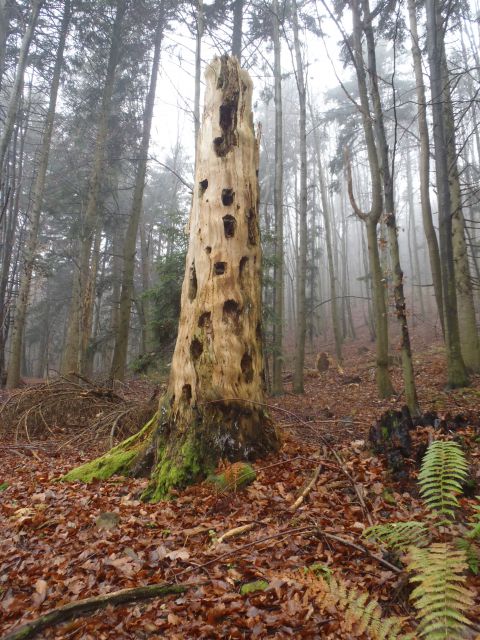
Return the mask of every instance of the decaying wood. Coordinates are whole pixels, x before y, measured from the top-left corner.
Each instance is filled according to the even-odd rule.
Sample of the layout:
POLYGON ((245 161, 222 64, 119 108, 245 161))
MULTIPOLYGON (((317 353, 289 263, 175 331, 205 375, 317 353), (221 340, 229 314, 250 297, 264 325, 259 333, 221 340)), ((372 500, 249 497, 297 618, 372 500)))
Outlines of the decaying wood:
POLYGON ((253 529, 259 523, 251 523, 230 529, 217 539, 217 544, 220 544, 225 541, 225 540, 235 536, 240 535, 253 529))
POLYGON ((163 583, 134 588, 124 589, 107 594, 72 602, 52 610, 37 618, 18 627, 1 638, 1 640, 23 640, 33 637, 44 629, 56 624, 81 616, 87 615, 110 605, 128 604, 132 602, 183 593, 188 589, 187 585, 167 583, 163 583))
POLYGON ((316 469, 311 479, 291 506, 289 511, 296 511, 300 507, 303 502, 315 485, 321 472, 323 468, 323 464, 320 464, 316 469))

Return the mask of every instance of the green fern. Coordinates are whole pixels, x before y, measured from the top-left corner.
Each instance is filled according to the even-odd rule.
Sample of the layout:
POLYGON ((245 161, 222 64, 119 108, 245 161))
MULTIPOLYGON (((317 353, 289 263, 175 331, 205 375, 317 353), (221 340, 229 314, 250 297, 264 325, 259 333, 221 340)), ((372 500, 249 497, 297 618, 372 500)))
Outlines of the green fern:
POLYGON ((418 547, 424 547, 428 542, 428 528, 424 523, 416 521, 409 521, 405 522, 396 522, 376 525, 369 527, 364 531, 363 536, 368 539, 384 545, 388 548, 402 552, 409 548, 412 544, 418 547))
POLYGON ((461 483, 467 477, 468 464, 461 448, 457 443, 450 441, 434 441, 429 446, 422 462, 421 470, 418 478, 420 486, 420 492, 428 508, 432 511, 442 515, 448 521, 454 519, 454 508, 458 506, 457 495, 462 492, 461 483))
POLYGON ((463 574, 467 567, 465 553, 459 549, 455 550, 444 543, 437 543, 432 545, 427 549, 411 548, 408 567, 415 575, 411 577, 410 581, 418 585, 412 592, 411 597, 418 612, 419 624, 418 632, 420 636, 432 640, 454 640, 462 638, 470 624, 465 614, 474 605, 474 595, 465 585, 465 578, 463 574))
POLYGON ((470 570, 474 575, 478 575, 480 567, 480 547, 473 541, 467 537, 455 539, 455 543, 458 549, 462 550, 465 554, 466 561, 468 566, 470 570))
POLYGON ((457 539, 456 542, 457 547, 465 552, 467 564, 474 575, 478 575, 480 568, 480 546, 477 541, 480 540, 480 506, 478 505, 474 507, 477 512, 472 527, 463 538, 457 539))

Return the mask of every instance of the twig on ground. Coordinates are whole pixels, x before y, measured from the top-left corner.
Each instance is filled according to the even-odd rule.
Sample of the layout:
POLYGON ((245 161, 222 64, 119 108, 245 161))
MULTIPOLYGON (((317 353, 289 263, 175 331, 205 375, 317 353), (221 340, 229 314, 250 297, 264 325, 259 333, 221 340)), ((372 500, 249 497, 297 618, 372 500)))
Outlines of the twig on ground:
POLYGON ((216 543, 219 544, 230 538, 252 530, 259 523, 253 522, 254 523, 249 523, 229 530, 222 535, 217 539, 216 543))
POLYGON ((306 497, 314 487, 323 468, 323 464, 320 464, 316 469, 311 479, 295 501, 290 507, 290 511, 296 511, 301 505, 306 497))

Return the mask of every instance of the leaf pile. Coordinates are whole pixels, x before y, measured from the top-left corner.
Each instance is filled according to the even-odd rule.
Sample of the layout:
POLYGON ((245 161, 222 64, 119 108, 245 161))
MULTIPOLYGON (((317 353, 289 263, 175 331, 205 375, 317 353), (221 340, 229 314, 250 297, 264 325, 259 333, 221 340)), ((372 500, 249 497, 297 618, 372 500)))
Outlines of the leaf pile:
MULTIPOLYGON (((349 591, 373 594, 384 616, 405 618, 405 632, 414 631, 414 610, 404 589, 404 578, 375 559, 375 546, 361 537, 371 520, 376 524, 425 520, 427 513, 415 487, 392 482, 382 459, 365 450, 364 439, 370 424, 380 412, 395 405, 394 401, 377 402, 374 378, 363 362, 353 355, 347 359, 348 375, 361 377, 363 383, 341 384, 342 373, 331 370, 308 379, 305 397, 284 396, 271 402, 273 415, 283 427, 285 442, 279 454, 253 464, 257 479, 243 490, 225 491, 208 483, 191 487, 171 501, 152 505, 139 502, 147 480, 117 478, 88 485, 59 483, 57 479, 63 473, 99 452, 95 443, 67 443, 71 436, 57 431, 49 442, 49 451, 4 441, 0 447, 0 485, 5 487, 0 494, 0 634, 65 603, 122 589, 163 582, 182 582, 191 586, 186 593, 126 606, 111 607, 92 616, 79 618, 42 632, 41 638, 96 640, 105 638, 132 639, 166 637, 176 640, 199 638, 350 638, 342 608, 322 609, 309 587, 287 576, 312 568, 326 579, 332 576, 349 591), (321 463, 323 469, 299 509, 291 508, 321 463), (323 535, 321 531, 360 546, 354 548, 323 535), (219 541, 228 530, 244 527, 243 532, 219 541), (333 446, 345 469, 331 454, 333 446), (368 510, 359 505, 358 491, 368 510), (345 472, 355 481, 355 489, 345 472)), ((478 383, 468 390, 446 393, 440 356, 427 353, 419 366, 423 410, 448 411, 476 411, 480 402, 478 383)), ((479 477, 478 430, 468 422, 455 435, 467 452, 474 479, 479 477)), ((474 510, 474 499, 460 497, 460 509, 471 515, 474 510)), ((418 428, 411 437, 427 442, 432 428, 418 428)), ((478 596, 468 616, 478 623, 480 617, 478 596)), ((480 577, 468 576, 469 585, 475 593, 480 593, 480 577)))

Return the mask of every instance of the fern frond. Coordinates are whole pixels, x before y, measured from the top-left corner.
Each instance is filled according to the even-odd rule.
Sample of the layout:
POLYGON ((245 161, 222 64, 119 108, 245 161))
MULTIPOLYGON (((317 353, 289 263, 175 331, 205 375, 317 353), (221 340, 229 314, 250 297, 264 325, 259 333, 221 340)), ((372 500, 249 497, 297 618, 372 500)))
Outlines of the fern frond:
POLYGON ((343 630, 349 633, 354 633, 356 638, 366 633, 374 640, 408 640, 409 636, 401 634, 403 619, 395 616, 383 618, 381 607, 376 599, 370 597, 368 593, 347 586, 344 581, 331 577, 328 582, 322 578, 310 573, 299 572, 292 575, 295 580, 307 587, 307 591, 314 597, 321 612, 341 612, 342 616, 341 622, 343 630))
POLYGON ((408 521, 406 522, 395 522, 371 526, 364 530, 363 536, 368 539, 384 545, 388 548, 399 551, 403 551, 412 545, 419 547, 425 546, 428 542, 428 528, 424 523, 416 521, 408 521))
POLYGON ((478 575, 480 567, 480 546, 477 544, 467 535, 466 537, 457 539, 455 541, 457 548, 461 550, 465 553, 466 562, 470 570, 474 575, 478 575))
POLYGON ((465 552, 459 549, 454 549, 443 543, 434 543, 427 549, 411 548, 408 564, 408 568, 416 574, 409 580, 418 585, 412 592, 411 597, 417 610, 417 616, 420 621, 418 631, 420 636, 432 640, 454 640, 462 638, 470 623, 465 613, 474 605, 474 595, 465 585, 466 580, 463 574, 467 567, 465 552))
POLYGON ((434 441, 429 446, 422 462, 421 470, 418 479, 420 486, 420 492, 430 510, 439 513, 448 520, 454 519, 454 510, 458 505, 457 495, 462 492, 461 483, 467 477, 468 465, 465 456, 460 446, 452 441, 434 441))
MULTIPOLYGON (((476 511, 474 522, 471 530, 468 532, 467 537, 470 540, 475 540, 480 539, 480 505, 476 505, 474 508, 476 511)), ((480 499, 480 497, 477 496, 477 499, 480 499)))

